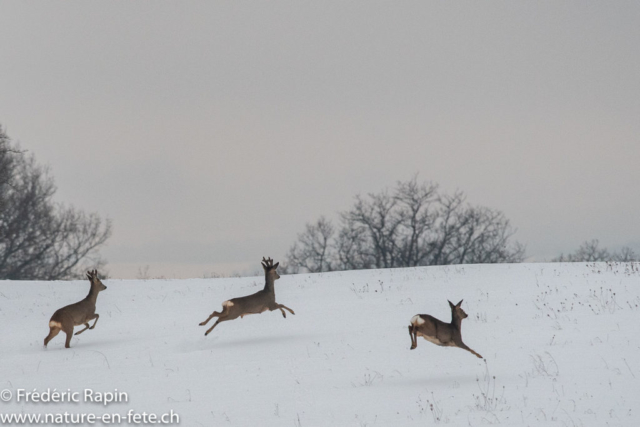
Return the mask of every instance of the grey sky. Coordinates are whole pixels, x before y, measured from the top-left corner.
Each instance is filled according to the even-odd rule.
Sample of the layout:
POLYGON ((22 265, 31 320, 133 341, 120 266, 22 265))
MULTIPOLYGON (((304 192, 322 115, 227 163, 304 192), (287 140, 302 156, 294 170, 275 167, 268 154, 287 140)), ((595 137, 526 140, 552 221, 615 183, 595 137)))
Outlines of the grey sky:
POLYGON ((253 271, 264 254, 280 260, 306 222, 349 208, 356 193, 377 192, 419 172, 419 178, 435 181, 446 191, 464 190, 470 202, 502 210, 518 230, 516 239, 527 245, 527 254, 537 261, 576 249, 583 240, 597 238, 611 250, 627 244, 640 251, 640 169, 640 3, 634 1, 602 2, 151 2, 0 2, 0 124, 41 162, 50 165, 58 187, 57 200, 113 218, 115 232, 104 250, 112 277, 136 277, 137 269, 148 264, 150 276, 182 277, 253 271))

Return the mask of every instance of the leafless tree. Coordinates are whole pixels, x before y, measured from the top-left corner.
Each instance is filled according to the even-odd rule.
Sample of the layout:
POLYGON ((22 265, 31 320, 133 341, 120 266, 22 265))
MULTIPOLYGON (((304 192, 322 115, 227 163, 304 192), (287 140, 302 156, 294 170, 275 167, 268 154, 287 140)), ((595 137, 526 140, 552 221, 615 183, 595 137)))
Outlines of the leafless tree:
POLYGON ((640 261, 640 257, 629 247, 625 247, 621 248, 620 252, 615 252, 611 253, 608 249, 599 247, 599 240, 595 239, 589 241, 585 241, 574 253, 566 255, 562 254, 558 257, 551 260, 554 262, 603 262, 612 261, 625 262, 640 261))
POLYGON ((514 233, 508 221, 501 212, 483 207, 463 207, 459 206, 452 214, 453 220, 453 234, 450 229, 447 235, 443 234, 441 240, 445 256, 436 262, 435 259, 432 264, 442 263, 447 264, 520 262, 524 257, 524 247, 517 243, 510 245, 508 240, 514 233))
POLYGON ((332 271, 332 262, 329 245, 331 239, 334 233, 334 227, 325 217, 321 217, 315 224, 307 224, 304 232, 298 235, 298 241, 291 248, 288 255, 287 272, 297 272, 303 269, 309 272, 332 271))
MULTIPOLYGON (((335 238, 328 242, 324 239, 323 254, 333 260, 326 268, 335 270, 400 267, 462 263, 520 262, 524 257, 524 246, 509 241, 514 232, 509 222, 500 211, 466 205, 464 195, 459 192, 452 195, 439 195, 437 185, 429 182, 420 183, 415 177, 407 182, 398 182, 394 192, 384 192, 356 197, 353 208, 340 214, 340 226, 335 238)), ((300 235, 290 252, 288 264, 303 270, 314 271, 305 264, 318 265, 313 255, 319 253, 309 237, 313 229, 318 234, 318 225, 307 225, 307 232, 300 235), (305 260, 305 254, 309 254, 310 261, 305 260)))
POLYGON ((629 247, 625 247, 620 248, 622 249, 618 252, 613 252, 613 260, 619 262, 636 262, 640 261, 640 256, 634 250, 629 247))
POLYGON ((0 279, 50 280, 79 277, 84 269, 90 266, 99 267, 103 265, 96 251, 111 235, 111 224, 109 220, 104 221, 96 214, 87 214, 72 207, 66 207, 55 203, 52 199, 56 189, 54 182, 46 169, 36 164, 33 156, 28 156, 13 147, 4 131, 0 129, 0 279))

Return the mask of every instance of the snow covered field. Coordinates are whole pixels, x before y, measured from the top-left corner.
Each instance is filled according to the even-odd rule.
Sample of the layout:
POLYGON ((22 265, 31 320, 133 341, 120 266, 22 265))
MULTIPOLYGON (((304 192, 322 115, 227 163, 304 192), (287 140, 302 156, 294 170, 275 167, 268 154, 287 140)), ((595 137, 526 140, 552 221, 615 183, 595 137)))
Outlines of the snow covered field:
POLYGON ((200 323, 226 299, 255 292, 265 284, 262 278, 125 281, 105 280, 108 289, 100 294, 96 308, 101 317, 95 329, 73 338, 70 349, 65 349, 63 332, 44 349, 42 343, 48 332, 48 320, 56 309, 85 297, 90 282, 0 282, 0 390, 10 402, 0 402, 0 413, 81 413, 125 415, 129 412, 162 414, 174 410, 183 426, 420 426, 434 425, 475 426, 498 424, 514 426, 640 426, 640 264, 530 264, 433 267, 282 276, 276 283, 276 300, 297 312, 284 319, 278 310, 222 323, 206 338, 200 323), (464 298, 462 306, 469 316, 461 325, 466 344, 484 356, 484 361, 461 349, 438 347, 420 338, 417 349, 410 352, 409 319, 416 313, 427 313, 446 321, 451 320, 447 298, 455 303, 464 298), (125 392, 129 401, 108 404, 85 402, 45 403, 17 402, 18 391, 35 391, 125 392))

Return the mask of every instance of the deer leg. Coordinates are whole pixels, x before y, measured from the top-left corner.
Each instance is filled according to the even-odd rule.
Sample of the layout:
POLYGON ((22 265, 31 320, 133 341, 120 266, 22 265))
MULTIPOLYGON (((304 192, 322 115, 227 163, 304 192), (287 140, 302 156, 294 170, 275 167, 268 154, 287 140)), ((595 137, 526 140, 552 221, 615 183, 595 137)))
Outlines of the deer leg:
POLYGON ((99 318, 99 316, 98 314, 94 314, 93 316, 89 318, 87 322, 83 325, 85 325, 85 328, 75 333, 75 335, 78 335, 88 329, 94 329, 99 318), (91 326, 89 325, 89 321, 95 319, 95 321, 93 325, 91 326))
MULTIPOLYGON (((94 324, 88 329, 94 329, 96 325, 99 318, 99 314, 95 314, 94 316, 95 320, 94 324)), ((91 320, 90 318, 89 320, 91 320)))
POLYGON ((295 313, 289 308, 281 304, 275 303, 275 302, 268 306, 268 309, 271 311, 278 309, 282 312, 283 317, 286 318, 286 314, 284 310, 285 309, 295 315, 295 313))
POLYGON ((85 330, 90 329, 91 329, 89 323, 85 323, 85 328, 75 333, 75 335, 78 335, 85 331, 85 330))
POLYGON ((417 329, 414 325, 407 327, 409 328, 409 332, 411 339, 411 350, 417 348, 417 329))
POLYGON ((285 312, 282 310, 283 308, 290 312, 291 314, 295 315, 295 312, 293 310, 282 304, 278 304, 278 308, 282 311, 284 317, 286 318, 285 312))
POLYGON ((71 339, 73 335, 73 326, 69 327, 71 328, 66 328, 62 330, 66 333, 65 349, 66 348, 70 348, 70 345, 71 339))
MULTIPOLYGON (((216 311, 214 311, 207 319, 199 324, 200 326, 204 326, 205 325, 214 317, 218 317, 222 315, 223 314, 216 311)), ((223 311, 224 313, 224 310, 223 311)))
POLYGON ((48 335, 44 340, 44 346, 46 347, 48 343, 49 342, 59 333, 61 329, 56 327, 51 327, 48 335))
POLYGON ((411 341, 411 345, 410 349, 414 349, 415 348, 414 345, 413 335, 412 326, 408 326, 408 329, 411 341))
POLYGON ((460 340, 460 341, 455 343, 457 347, 468 351, 475 355, 476 357, 481 358, 482 358, 482 356, 470 348, 460 340))
POLYGON ((473 354, 477 357, 482 359, 483 357, 479 354, 473 350, 467 347, 468 348, 464 348, 473 354))
POLYGON ((227 320, 232 320, 226 317, 219 317, 212 327, 205 332, 205 336, 206 336, 220 323, 227 320))

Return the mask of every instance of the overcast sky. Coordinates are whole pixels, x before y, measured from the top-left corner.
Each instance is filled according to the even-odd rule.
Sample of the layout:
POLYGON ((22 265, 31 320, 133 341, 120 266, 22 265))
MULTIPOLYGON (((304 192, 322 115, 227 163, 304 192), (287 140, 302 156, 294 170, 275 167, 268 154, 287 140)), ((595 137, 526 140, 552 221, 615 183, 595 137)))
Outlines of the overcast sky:
POLYGON ((640 252, 640 2, 448 2, 343 2, 84 1, 46 2, 0 0, 0 122, 10 137, 50 167, 59 189, 55 199, 113 219, 114 234, 102 250, 113 278, 135 277, 147 265, 149 276, 189 277, 257 271, 262 255, 281 260, 305 223, 350 208, 354 195, 377 192, 414 176, 439 183, 444 192, 464 191, 470 202, 501 210, 518 230, 515 238, 526 245, 529 260, 542 260, 574 250, 585 240, 596 238, 610 250, 628 245, 640 252))

